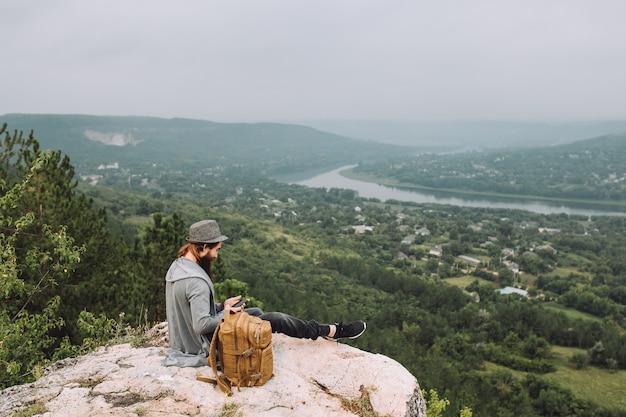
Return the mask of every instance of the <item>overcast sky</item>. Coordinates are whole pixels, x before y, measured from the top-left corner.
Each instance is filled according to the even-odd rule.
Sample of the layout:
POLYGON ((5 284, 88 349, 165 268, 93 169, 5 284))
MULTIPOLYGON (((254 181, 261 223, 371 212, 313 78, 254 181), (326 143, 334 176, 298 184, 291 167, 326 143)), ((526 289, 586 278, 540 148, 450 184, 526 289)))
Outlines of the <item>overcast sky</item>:
POLYGON ((626 0, 309 0, 181 0, 1 0, 0 40, 2 55, 0 67, 0 113, 35 113, 119 115, 195 118, 216 121, 278 121, 322 119, 437 121, 503 120, 528 121, 626 119, 626 0))

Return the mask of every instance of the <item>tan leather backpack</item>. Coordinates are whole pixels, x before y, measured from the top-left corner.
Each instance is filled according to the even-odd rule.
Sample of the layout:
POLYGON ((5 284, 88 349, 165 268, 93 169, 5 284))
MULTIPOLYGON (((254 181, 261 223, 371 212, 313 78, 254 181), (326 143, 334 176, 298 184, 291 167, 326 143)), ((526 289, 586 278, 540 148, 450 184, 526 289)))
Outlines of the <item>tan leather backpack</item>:
POLYGON ((216 328, 211 342, 208 363, 212 368, 218 385, 226 395, 232 395, 231 386, 237 386, 239 390, 241 386, 250 387, 266 383, 273 375, 272 330, 269 322, 243 312, 226 314, 216 328), (218 373, 217 364, 218 360, 222 375, 218 373))

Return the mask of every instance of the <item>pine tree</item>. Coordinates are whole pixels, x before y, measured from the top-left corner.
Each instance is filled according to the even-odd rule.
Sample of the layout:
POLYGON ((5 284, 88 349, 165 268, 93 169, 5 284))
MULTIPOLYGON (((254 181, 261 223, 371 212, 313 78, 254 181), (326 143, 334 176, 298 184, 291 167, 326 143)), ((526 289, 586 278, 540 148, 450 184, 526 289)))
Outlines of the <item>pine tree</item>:
POLYGON ((165 275, 171 263, 175 258, 178 250, 184 243, 185 222, 175 212, 171 218, 165 218, 158 213, 153 216, 154 226, 145 228, 142 235, 136 238, 132 256, 136 266, 133 272, 133 281, 126 283, 129 305, 133 313, 141 313, 148 322, 158 322, 166 320, 165 305, 165 275))
POLYGON ((26 149, 20 146, 38 146, 31 136, 26 141, 21 134, 10 135, 6 130, 6 123, 0 130, 0 135, 6 133, 0 155, 0 169, 2 173, 0 180, 0 302, 0 389, 12 385, 34 380, 52 356, 53 349, 59 343, 54 334, 64 328, 64 319, 59 315, 60 297, 51 291, 69 276, 73 267, 78 264, 83 248, 75 245, 73 238, 67 233, 67 228, 61 225, 54 226, 37 222, 37 211, 21 210, 41 172, 45 171, 50 161, 54 156, 52 152, 37 152, 37 158, 27 157, 28 163, 24 164, 26 149), (30 241, 43 243, 25 244, 30 241))
POLYGON ((45 256, 38 261, 38 268, 21 268, 19 278, 27 287, 38 288, 28 298, 29 311, 40 313, 48 308, 49 300, 57 296, 59 300, 57 310, 66 325, 63 329, 57 329, 56 337, 70 336, 72 342, 79 343, 82 336, 76 326, 76 320, 81 311, 88 310, 94 313, 119 314, 120 305, 119 289, 125 277, 123 271, 127 270, 127 250, 122 243, 113 239, 106 228, 106 212, 93 210, 93 200, 76 192, 77 181, 69 157, 62 155, 61 151, 42 151, 32 131, 26 139, 21 132, 8 133, 5 124, 0 132, 4 137, 0 154, 0 168, 3 180, 2 185, 3 194, 12 187, 20 186, 24 191, 8 205, 2 206, 2 216, 6 219, 18 219, 25 213, 30 213, 30 221, 22 226, 18 234, 8 229, 9 234, 14 234, 15 256, 22 263, 34 250, 43 253, 54 253, 57 244, 47 231, 62 228, 74 241, 74 246, 82 248, 81 261, 53 282, 41 283, 41 276, 50 266, 45 256))

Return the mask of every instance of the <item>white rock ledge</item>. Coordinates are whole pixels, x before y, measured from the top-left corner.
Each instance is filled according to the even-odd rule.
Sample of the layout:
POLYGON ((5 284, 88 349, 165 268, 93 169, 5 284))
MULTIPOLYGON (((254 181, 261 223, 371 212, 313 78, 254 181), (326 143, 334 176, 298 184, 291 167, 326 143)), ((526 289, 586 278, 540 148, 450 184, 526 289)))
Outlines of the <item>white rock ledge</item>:
POLYGON ((345 344, 320 339, 315 341, 294 339, 275 333, 273 340, 274 364, 274 377, 262 387, 234 389, 232 397, 227 397, 214 385, 196 380, 197 375, 213 377, 210 367, 194 368, 162 367, 163 347, 132 348, 128 343, 99 349, 89 355, 60 361, 49 367, 45 375, 38 382, 8 388, 0 393, 0 416, 8 416, 21 408, 37 402, 45 407, 44 417, 127 416, 157 417, 202 416, 219 416, 226 406, 237 408, 238 416, 252 417, 307 416, 354 416, 359 414, 349 410, 345 403, 354 400, 376 412, 380 417, 426 417, 426 408, 418 382, 401 364, 383 355, 368 353, 345 344))

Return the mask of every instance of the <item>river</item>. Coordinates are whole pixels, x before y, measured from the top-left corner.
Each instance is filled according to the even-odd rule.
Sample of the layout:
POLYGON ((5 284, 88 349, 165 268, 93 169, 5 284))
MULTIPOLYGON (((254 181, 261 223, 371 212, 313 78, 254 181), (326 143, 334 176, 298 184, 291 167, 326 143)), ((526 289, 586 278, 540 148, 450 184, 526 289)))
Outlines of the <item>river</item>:
POLYGON ((552 202, 541 200, 532 200, 517 198, 474 196, 449 192, 407 190, 348 178, 341 175, 341 171, 354 167, 352 166, 346 166, 303 180, 299 180, 291 183, 298 184, 314 188, 341 188, 355 190, 361 198, 376 198, 383 202, 390 200, 419 203, 430 203, 470 207, 518 209, 544 214, 563 213, 590 216, 626 216, 626 207, 606 206, 598 204, 590 204, 567 202, 552 202))

